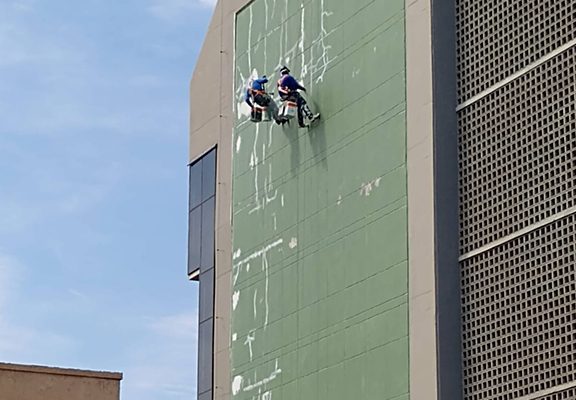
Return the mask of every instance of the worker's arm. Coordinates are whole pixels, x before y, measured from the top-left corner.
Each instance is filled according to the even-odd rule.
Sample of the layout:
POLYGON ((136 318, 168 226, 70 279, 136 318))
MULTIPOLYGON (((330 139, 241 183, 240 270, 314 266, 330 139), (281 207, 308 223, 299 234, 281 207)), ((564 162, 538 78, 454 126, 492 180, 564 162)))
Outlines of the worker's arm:
POLYGON ((286 76, 282 82, 282 85, 289 88, 292 92, 293 91, 299 90, 306 91, 306 89, 298 83, 298 82, 294 77, 290 76, 286 76))
POLYGON ((245 95, 245 102, 252 108, 253 108, 253 104, 251 100, 251 98, 250 89, 247 89, 245 95))

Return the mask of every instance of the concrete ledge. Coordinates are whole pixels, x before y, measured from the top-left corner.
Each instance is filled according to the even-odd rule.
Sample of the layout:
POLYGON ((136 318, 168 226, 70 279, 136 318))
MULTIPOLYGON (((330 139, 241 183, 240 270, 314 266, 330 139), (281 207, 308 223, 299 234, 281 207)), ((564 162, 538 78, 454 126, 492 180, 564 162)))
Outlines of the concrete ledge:
POLYGON ((123 374, 119 372, 95 371, 54 367, 31 365, 25 365, 6 363, 0 363, 0 371, 7 371, 31 373, 54 375, 58 375, 78 377, 89 378, 115 380, 122 380, 123 374))

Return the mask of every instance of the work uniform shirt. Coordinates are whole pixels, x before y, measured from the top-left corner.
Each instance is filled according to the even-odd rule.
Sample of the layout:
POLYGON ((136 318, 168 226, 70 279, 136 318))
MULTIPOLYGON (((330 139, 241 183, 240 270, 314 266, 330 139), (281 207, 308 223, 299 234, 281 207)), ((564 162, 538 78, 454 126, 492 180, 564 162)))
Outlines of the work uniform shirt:
POLYGON ((280 96, 284 95, 285 96, 289 94, 298 90, 301 90, 305 91, 306 89, 298 83, 298 81, 292 76, 287 74, 280 78, 277 83, 280 96))
POLYGON ((245 101, 251 106, 249 107, 253 107, 252 100, 252 96, 257 93, 260 92, 264 92, 265 90, 265 85, 268 81, 269 80, 265 77, 261 77, 263 78, 254 79, 249 86, 246 91, 245 96, 245 101))

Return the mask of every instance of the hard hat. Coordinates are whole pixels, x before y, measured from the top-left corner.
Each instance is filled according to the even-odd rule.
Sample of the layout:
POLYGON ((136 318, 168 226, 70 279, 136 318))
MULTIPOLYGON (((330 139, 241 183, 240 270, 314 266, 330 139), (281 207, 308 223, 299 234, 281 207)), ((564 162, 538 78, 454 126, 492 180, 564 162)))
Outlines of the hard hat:
POLYGON ((280 69, 280 73, 282 74, 286 74, 290 73, 290 69, 286 66, 284 66, 280 69))

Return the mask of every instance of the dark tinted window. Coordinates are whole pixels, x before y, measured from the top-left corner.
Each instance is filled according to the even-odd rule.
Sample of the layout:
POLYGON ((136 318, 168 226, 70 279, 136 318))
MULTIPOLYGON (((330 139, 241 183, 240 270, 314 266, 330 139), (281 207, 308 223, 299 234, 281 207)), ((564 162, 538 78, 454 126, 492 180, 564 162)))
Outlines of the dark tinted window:
POLYGON ((213 365, 213 319, 209 319, 199 324, 198 349, 198 393, 201 394, 208 391, 211 391, 212 387, 213 365))
POLYGON ((201 235, 202 207, 197 207, 189 212, 189 237, 188 260, 188 273, 190 274, 199 269, 201 260, 201 235))
POLYGON ((216 159, 216 149, 212 149, 206 155, 190 166, 189 229, 188 274, 192 277, 199 280, 199 320, 198 343, 198 368, 197 391, 199 400, 212 400, 213 396, 212 388, 213 384, 213 343, 214 311, 215 249, 216 159))
POLYGON ((208 392, 201 393, 197 396, 198 400, 212 400, 212 391, 206 391, 208 392))
POLYGON ((202 223, 201 254, 200 268, 201 272, 214 266, 214 254, 215 218, 214 214, 215 208, 215 198, 213 196, 202 204, 202 223))
POLYGON ((189 219, 188 272, 189 276, 197 276, 198 271, 202 272, 214 267, 215 249, 215 199, 216 177, 216 149, 214 148, 201 158, 189 166, 189 219))
POLYGON ((205 155, 202 159, 202 201, 204 201, 211 197, 215 195, 216 179, 216 153, 215 149, 205 155))
POLYGON ((200 287, 199 318, 200 324, 209 319, 213 317, 214 303, 213 305, 214 293, 214 269, 212 268, 205 272, 200 275, 200 287))
POLYGON ((191 166, 189 170, 189 209, 193 209, 201 203, 202 197, 202 159, 200 161, 191 166))

